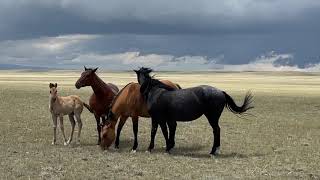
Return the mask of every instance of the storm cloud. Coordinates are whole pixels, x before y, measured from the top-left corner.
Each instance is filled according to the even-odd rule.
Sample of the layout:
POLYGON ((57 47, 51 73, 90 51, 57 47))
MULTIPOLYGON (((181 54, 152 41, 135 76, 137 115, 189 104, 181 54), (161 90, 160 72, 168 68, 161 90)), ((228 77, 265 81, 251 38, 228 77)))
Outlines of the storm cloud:
POLYGON ((311 64, 317 65, 320 60, 320 39, 319 35, 320 25, 318 21, 320 17, 320 1, 314 0, 229 0, 225 1, 211 0, 186 1, 182 0, 169 1, 169 0, 158 1, 142 0, 138 1, 124 0, 111 0, 107 1, 97 0, 88 1, 82 0, 19 0, 15 1, 7 0, 1 0, 0 5, 0 64, 12 64, 33 65, 55 67, 77 67, 83 64, 102 65, 106 64, 116 69, 128 69, 137 65, 148 65, 157 64, 165 69, 170 68, 183 70, 194 67, 198 69, 217 69, 217 64, 234 65, 248 64, 254 62, 262 56, 272 52, 278 55, 285 54, 292 54, 289 65, 300 69, 311 64))

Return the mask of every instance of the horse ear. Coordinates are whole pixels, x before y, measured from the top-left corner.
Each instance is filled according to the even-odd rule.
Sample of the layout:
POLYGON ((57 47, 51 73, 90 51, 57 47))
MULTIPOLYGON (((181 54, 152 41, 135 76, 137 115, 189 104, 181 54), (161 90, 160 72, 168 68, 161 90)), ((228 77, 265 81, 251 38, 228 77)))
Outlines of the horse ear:
POLYGON ((57 87, 57 83, 55 83, 54 87, 57 87))
POLYGON ((139 71, 137 70, 133 70, 137 75, 139 71))
POLYGON ((49 88, 51 88, 55 86, 51 83, 49 83, 49 88))
POLYGON ((96 72, 98 68, 98 67, 94 69, 93 68, 93 72, 96 72))

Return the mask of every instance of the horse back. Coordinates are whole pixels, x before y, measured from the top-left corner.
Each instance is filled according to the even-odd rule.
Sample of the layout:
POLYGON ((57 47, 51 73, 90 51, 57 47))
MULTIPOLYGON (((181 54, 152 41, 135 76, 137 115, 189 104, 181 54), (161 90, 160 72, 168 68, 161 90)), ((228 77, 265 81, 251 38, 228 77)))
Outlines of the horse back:
POLYGON ((168 80, 161 80, 159 81, 175 89, 180 89, 180 87, 176 86, 178 85, 168 80))
POLYGON ((112 105, 112 109, 113 113, 120 115, 121 114, 122 115, 134 117, 134 116, 149 117, 147 106, 140 92, 140 85, 137 83, 131 83, 124 87, 120 92, 116 98, 114 104, 112 105))
POLYGON ((57 101, 59 102, 53 104, 54 113, 58 114, 62 114, 64 115, 72 113, 72 112, 77 113, 82 113, 83 109, 83 103, 80 98, 80 97, 75 95, 72 95, 68 96, 62 96, 58 97, 57 101))

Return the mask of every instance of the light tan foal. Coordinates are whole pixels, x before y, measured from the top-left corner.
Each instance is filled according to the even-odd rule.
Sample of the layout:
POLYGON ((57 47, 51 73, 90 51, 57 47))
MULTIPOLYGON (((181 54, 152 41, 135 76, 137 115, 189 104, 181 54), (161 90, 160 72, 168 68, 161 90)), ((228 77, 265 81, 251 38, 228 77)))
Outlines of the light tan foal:
POLYGON ((57 91, 57 83, 54 84, 50 83, 49 86, 50 90, 49 103, 49 109, 51 113, 53 122, 53 130, 54 132, 52 145, 56 144, 56 136, 57 120, 58 116, 60 120, 60 127, 64 140, 64 145, 67 145, 71 143, 73 136, 75 125, 75 120, 76 118, 78 125, 78 132, 77 143, 80 143, 80 136, 82 127, 81 114, 83 110, 83 103, 78 96, 74 95, 63 97, 58 96, 57 91), (71 132, 69 140, 66 139, 64 131, 63 118, 64 115, 68 115, 71 123, 71 132), (74 118, 75 115, 75 119, 74 118))

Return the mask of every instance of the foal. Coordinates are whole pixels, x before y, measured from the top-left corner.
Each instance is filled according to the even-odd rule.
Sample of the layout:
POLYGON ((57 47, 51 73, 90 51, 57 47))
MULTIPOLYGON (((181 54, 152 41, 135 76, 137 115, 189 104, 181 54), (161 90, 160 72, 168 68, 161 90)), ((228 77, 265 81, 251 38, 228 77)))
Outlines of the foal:
POLYGON ((73 136, 75 125, 74 115, 77 121, 78 125, 78 132, 77 143, 80 143, 80 136, 82 127, 81 114, 83 110, 84 103, 82 102, 78 96, 74 95, 66 96, 67 97, 58 96, 57 91, 57 83, 54 84, 50 83, 49 86, 50 90, 49 103, 49 109, 51 113, 53 122, 53 127, 54 133, 52 145, 56 144, 56 135, 57 119, 59 116, 60 122, 60 127, 63 137, 64 141, 64 145, 67 145, 71 143, 73 136), (64 115, 68 115, 71 123, 71 132, 69 140, 66 139, 64 131, 63 118, 64 115))
MULTIPOLYGON (((138 144, 137 138, 138 128, 138 117, 150 117, 147 107, 146 103, 143 98, 140 92, 140 84, 132 82, 126 85, 117 95, 114 99, 110 107, 108 118, 109 123, 103 124, 101 134, 102 139, 100 144, 103 149, 110 146, 114 140, 115 136, 115 127, 117 122, 120 116, 120 120, 118 124, 116 137, 115 144, 115 148, 119 148, 119 139, 122 128, 129 116, 132 120, 134 137, 134 144, 132 148, 132 152, 136 151, 138 144)), ((166 80, 162 80, 163 83, 175 89, 182 89, 178 84, 175 84, 170 81, 166 80)))

